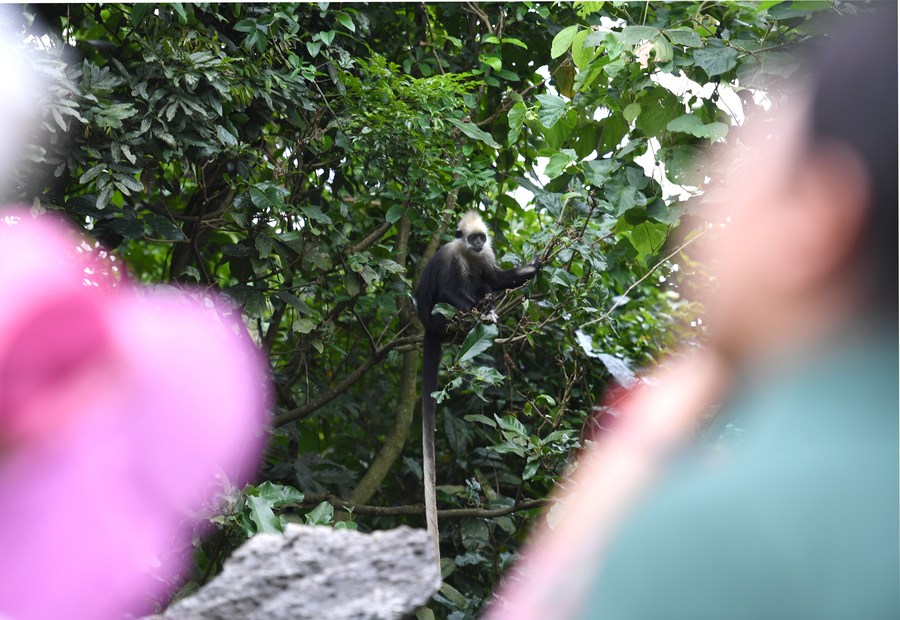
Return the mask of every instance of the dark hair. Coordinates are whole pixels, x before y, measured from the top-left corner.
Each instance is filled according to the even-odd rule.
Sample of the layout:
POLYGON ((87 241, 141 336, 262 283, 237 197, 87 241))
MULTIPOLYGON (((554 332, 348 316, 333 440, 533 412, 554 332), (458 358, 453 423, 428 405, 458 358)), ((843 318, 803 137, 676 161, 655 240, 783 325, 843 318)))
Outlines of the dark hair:
POLYGON ((832 34, 825 37, 810 50, 809 64, 812 81, 812 95, 809 136, 813 147, 819 139, 836 140, 854 150, 862 159, 868 173, 871 193, 870 217, 859 247, 859 255, 865 268, 871 272, 872 298, 880 307, 896 316, 898 291, 898 121, 897 6, 892 2, 878 4, 876 10, 837 20, 832 34))

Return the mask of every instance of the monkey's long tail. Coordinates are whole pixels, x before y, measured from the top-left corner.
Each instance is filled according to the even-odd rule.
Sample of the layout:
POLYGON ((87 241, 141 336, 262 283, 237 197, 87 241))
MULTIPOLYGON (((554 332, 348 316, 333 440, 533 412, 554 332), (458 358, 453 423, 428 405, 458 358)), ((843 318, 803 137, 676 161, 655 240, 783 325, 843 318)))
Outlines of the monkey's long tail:
POLYGON ((427 531, 432 539, 436 557, 440 562, 439 534, 436 503, 435 448, 436 402, 431 393, 436 392, 441 349, 441 337, 426 333, 424 338, 423 355, 423 366, 422 421, 424 494, 427 531))

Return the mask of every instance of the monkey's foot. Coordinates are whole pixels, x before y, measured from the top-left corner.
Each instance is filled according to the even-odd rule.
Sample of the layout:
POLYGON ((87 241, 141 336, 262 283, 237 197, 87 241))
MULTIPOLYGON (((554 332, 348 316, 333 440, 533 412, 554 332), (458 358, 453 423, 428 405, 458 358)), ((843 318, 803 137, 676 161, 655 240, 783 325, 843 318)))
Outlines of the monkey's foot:
POLYGON ((499 317, 494 310, 487 313, 483 313, 481 316, 481 321, 485 323, 498 323, 499 317))

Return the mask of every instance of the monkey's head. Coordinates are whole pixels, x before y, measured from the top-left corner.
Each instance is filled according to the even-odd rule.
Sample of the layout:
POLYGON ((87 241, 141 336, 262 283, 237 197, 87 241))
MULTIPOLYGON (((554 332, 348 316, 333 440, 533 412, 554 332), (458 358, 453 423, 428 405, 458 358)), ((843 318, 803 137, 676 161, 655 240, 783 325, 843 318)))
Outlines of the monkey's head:
POLYGON ((476 254, 480 254, 485 249, 490 250, 490 240, 487 233, 487 228, 479 214, 473 211, 469 211, 459 222, 456 233, 456 238, 460 241, 464 251, 476 254))

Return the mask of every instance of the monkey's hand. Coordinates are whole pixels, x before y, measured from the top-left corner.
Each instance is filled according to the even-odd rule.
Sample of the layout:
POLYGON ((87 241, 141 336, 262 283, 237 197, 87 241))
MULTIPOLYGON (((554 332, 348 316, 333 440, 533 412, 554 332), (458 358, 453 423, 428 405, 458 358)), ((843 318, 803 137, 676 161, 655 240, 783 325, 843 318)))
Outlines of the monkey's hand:
POLYGON ((517 275, 527 278, 534 278, 541 266, 541 260, 539 255, 529 262, 521 265, 516 268, 517 275))

